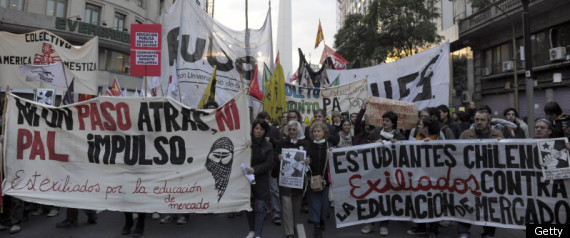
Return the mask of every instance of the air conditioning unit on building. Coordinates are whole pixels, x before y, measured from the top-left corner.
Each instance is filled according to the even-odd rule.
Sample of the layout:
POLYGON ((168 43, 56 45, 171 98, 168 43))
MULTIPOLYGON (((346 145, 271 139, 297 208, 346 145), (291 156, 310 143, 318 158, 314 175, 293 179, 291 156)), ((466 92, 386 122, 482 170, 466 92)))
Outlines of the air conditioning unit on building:
POLYGON ((550 52, 550 61, 554 61, 565 60, 566 58, 566 47, 557 47, 555 48, 551 48, 549 52, 550 52))
POLYGON ((461 93, 463 103, 470 102, 472 101, 471 95, 468 90, 466 90, 462 91, 462 95, 461 93))
POLYGON ((481 75, 483 76, 487 76, 491 75, 491 68, 489 67, 485 67, 481 68, 481 75))
POLYGON ((502 72, 513 71, 513 61, 505 61, 503 62, 502 63, 502 72))

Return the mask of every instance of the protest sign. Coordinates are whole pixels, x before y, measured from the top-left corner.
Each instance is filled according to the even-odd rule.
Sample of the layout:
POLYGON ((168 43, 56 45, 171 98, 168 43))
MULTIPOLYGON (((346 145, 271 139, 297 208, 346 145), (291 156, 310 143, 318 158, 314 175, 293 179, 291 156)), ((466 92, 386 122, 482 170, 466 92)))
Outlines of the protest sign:
POLYGON ((358 113, 365 100, 368 96, 368 85, 366 79, 362 79, 348 84, 327 88, 309 88, 287 83, 285 83, 285 91, 287 103, 287 110, 296 110, 300 112, 302 121, 308 125, 313 121, 313 112, 319 109, 324 109, 329 117, 330 117, 332 111, 355 113, 358 113))
POLYGON ((215 213, 250 210, 250 184, 241 172, 240 164, 250 164, 251 152, 248 145, 251 141, 246 96, 243 91, 216 110, 197 110, 186 107, 171 98, 108 97, 102 96, 86 101, 57 108, 44 105, 8 94, 4 146, 5 179, 2 186, 4 194, 30 202, 65 207, 99 210, 107 209, 116 211, 174 213, 215 213))
POLYGON ((537 142, 537 146, 540 152, 540 160, 542 168, 543 176, 547 179, 565 179, 570 178, 570 167, 569 162, 570 158, 570 154, 565 144, 569 140, 566 138, 559 138, 557 139, 550 139, 540 140, 537 142))
POLYGON ((293 188, 302 189, 304 184, 305 166, 306 151, 293 149, 282 149, 282 158, 280 165, 279 184, 281 186, 293 188))
POLYGON ((411 221, 420 223, 447 220, 490 226, 519 229, 525 229, 525 224, 567 224, 570 220, 570 201, 567 196, 570 189, 570 180, 545 180, 542 174, 536 141, 532 139, 520 140, 488 140, 416 141, 405 141, 393 143, 377 143, 332 149, 329 158, 336 222, 338 227, 342 227, 385 220, 411 221))
MULTIPOLYGON (((79 93, 88 94, 97 94, 98 52, 98 38, 96 37, 87 42, 82 46, 75 46, 53 33, 45 30, 40 30, 23 34, 14 34, 7 32, 0 32, 0 76, 0 81, 3 87, 9 86, 15 89, 35 89, 39 87, 48 87, 54 89, 61 90, 61 87, 66 87, 65 78, 71 79, 75 77, 75 91, 79 93), (26 75, 30 79, 29 71, 33 68, 37 68, 41 65, 47 65, 42 67, 42 71, 48 70, 49 66, 61 61, 63 65, 65 75, 60 76, 55 74, 51 75, 55 71, 49 70, 51 76, 57 76, 57 78, 49 77, 45 74, 45 79, 36 81, 26 81, 26 75)), ((41 75, 37 75, 42 79, 41 75)))
POLYGON ((130 75, 135 76, 161 76, 161 69, 160 60, 162 39, 161 36, 161 24, 131 24, 131 55, 130 60, 131 66, 130 75))
POLYGON ((450 63, 450 42, 445 43, 428 50, 419 53, 390 63, 376 65, 370 67, 346 70, 327 70, 328 78, 333 79, 340 78, 340 84, 345 84, 367 77, 369 86, 368 92, 372 96, 405 101, 415 103, 420 110, 426 107, 435 107, 442 104, 449 105, 450 63))
POLYGON ((409 130, 416 127, 418 120, 418 110, 417 106, 413 103, 402 101, 383 98, 373 97, 368 98, 369 101, 365 115, 366 115, 366 123, 371 125, 378 126, 382 126, 382 115, 386 112, 391 111, 397 114, 398 116, 397 128, 409 130))

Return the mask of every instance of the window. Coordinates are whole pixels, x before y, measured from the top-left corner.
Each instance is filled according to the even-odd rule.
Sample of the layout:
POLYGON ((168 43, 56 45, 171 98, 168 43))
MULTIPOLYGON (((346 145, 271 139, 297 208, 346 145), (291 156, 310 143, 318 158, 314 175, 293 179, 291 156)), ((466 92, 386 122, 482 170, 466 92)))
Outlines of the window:
POLYGON ((547 31, 543 31, 535 34, 531 35, 532 49, 532 53, 533 67, 549 64, 550 62, 550 53, 549 55, 550 44, 549 40, 547 36, 547 31))
POLYGON ((113 29, 120 31, 124 31, 122 30, 125 29, 125 21, 126 15, 116 12, 114 18, 113 25, 113 29))
POLYGON ((91 23, 89 24, 99 25, 101 7, 94 5, 90 4, 86 4, 85 12, 84 16, 85 16, 84 22, 91 23))
POLYGON ((99 70, 101 70, 118 73, 129 73, 130 55, 125 53, 120 52, 107 49, 99 48, 99 70))
POLYGON ((8 8, 17 10, 22 11, 23 9, 24 1, 22 0, 1 0, 0 5, 0 6, 4 8, 8 8))
POLYGON ((50 16, 54 16, 63 18, 66 17, 67 1, 68 0, 48 0, 47 2, 46 15, 50 16))

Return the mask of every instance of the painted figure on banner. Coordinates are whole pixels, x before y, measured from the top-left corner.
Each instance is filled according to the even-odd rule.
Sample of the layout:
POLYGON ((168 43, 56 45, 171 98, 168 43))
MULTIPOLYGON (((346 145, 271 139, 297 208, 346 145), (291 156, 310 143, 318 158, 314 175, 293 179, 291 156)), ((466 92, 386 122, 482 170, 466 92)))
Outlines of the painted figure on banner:
POLYGON ((212 146, 208 155, 205 166, 212 175, 215 181, 215 189, 218 193, 218 203, 223 195, 227 187, 231 173, 234 151, 234 146, 231 140, 227 137, 223 137, 216 140, 212 146))

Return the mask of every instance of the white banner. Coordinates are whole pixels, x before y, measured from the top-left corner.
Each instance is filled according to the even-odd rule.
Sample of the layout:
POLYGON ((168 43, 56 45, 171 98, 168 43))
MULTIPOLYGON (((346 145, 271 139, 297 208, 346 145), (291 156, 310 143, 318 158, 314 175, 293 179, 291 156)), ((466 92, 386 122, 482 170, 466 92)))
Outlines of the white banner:
POLYGON ((340 76, 340 84, 346 84, 367 77, 369 85, 369 92, 371 96, 414 102, 420 110, 426 107, 434 107, 442 104, 449 105, 450 63, 450 56, 449 41, 443 44, 431 49, 387 64, 383 64, 365 68, 346 70, 327 70, 328 78, 334 79, 340 76))
MULTIPOLYGON (((269 11, 263 26, 259 29, 250 29, 247 34, 246 31, 236 31, 226 27, 213 19, 192 0, 181 0, 175 2, 162 16, 162 39, 161 86, 166 89, 168 85, 168 79, 171 74, 170 67, 176 63, 182 103, 195 108, 207 86, 215 64, 217 68, 216 103, 221 104, 230 99, 243 88, 240 76, 244 79, 245 88, 249 88, 250 78, 254 71, 253 65, 257 65, 259 72, 263 72, 263 62, 270 66, 272 61, 271 22, 269 11), (249 44, 249 48, 244 47, 249 44)), ((254 104, 253 109, 258 110, 254 104)))
POLYGON ((56 108, 25 100, 11 94, 8 95, 4 146, 4 167, 6 171, 3 183, 3 193, 31 202, 66 207, 101 210, 105 209, 119 211, 173 213, 218 213, 245 210, 250 210, 250 185, 241 171, 240 164, 250 164, 250 126, 245 93, 241 93, 217 110, 196 110, 185 107, 171 98, 106 97, 102 96, 89 101, 56 108))
POLYGON ((41 87, 46 87, 61 90, 60 88, 36 81, 30 82, 26 81, 24 76, 20 70, 20 66, 27 65, 47 65, 59 62, 63 62, 68 83, 75 77, 75 92, 77 93, 97 95, 98 47, 98 38, 96 37, 86 43, 82 46, 74 46, 60 37, 51 32, 44 30, 40 30, 29 33, 23 34, 14 34, 6 32, 0 32, 0 83, 1 87, 9 86, 14 89, 35 89, 41 87))
POLYGON ((358 146, 335 148, 329 155, 330 160, 336 224, 340 227, 386 220, 396 220, 420 222, 432 222, 444 220, 451 220, 481 225, 519 229, 525 229, 525 224, 567 224, 570 220, 570 201, 568 197, 570 189, 570 180, 545 180, 541 170, 536 140, 490 140, 413 141, 399 142, 390 145, 377 143, 358 146))
POLYGON ((312 88, 304 87, 288 83, 285 83, 285 89, 287 104, 287 110, 298 110, 301 114, 301 118, 305 124, 309 125, 313 120, 314 111, 321 109, 325 109, 327 116, 331 116, 332 111, 355 113, 358 113, 365 100, 368 98, 368 85, 366 79, 362 79, 348 84, 327 88, 312 88))

